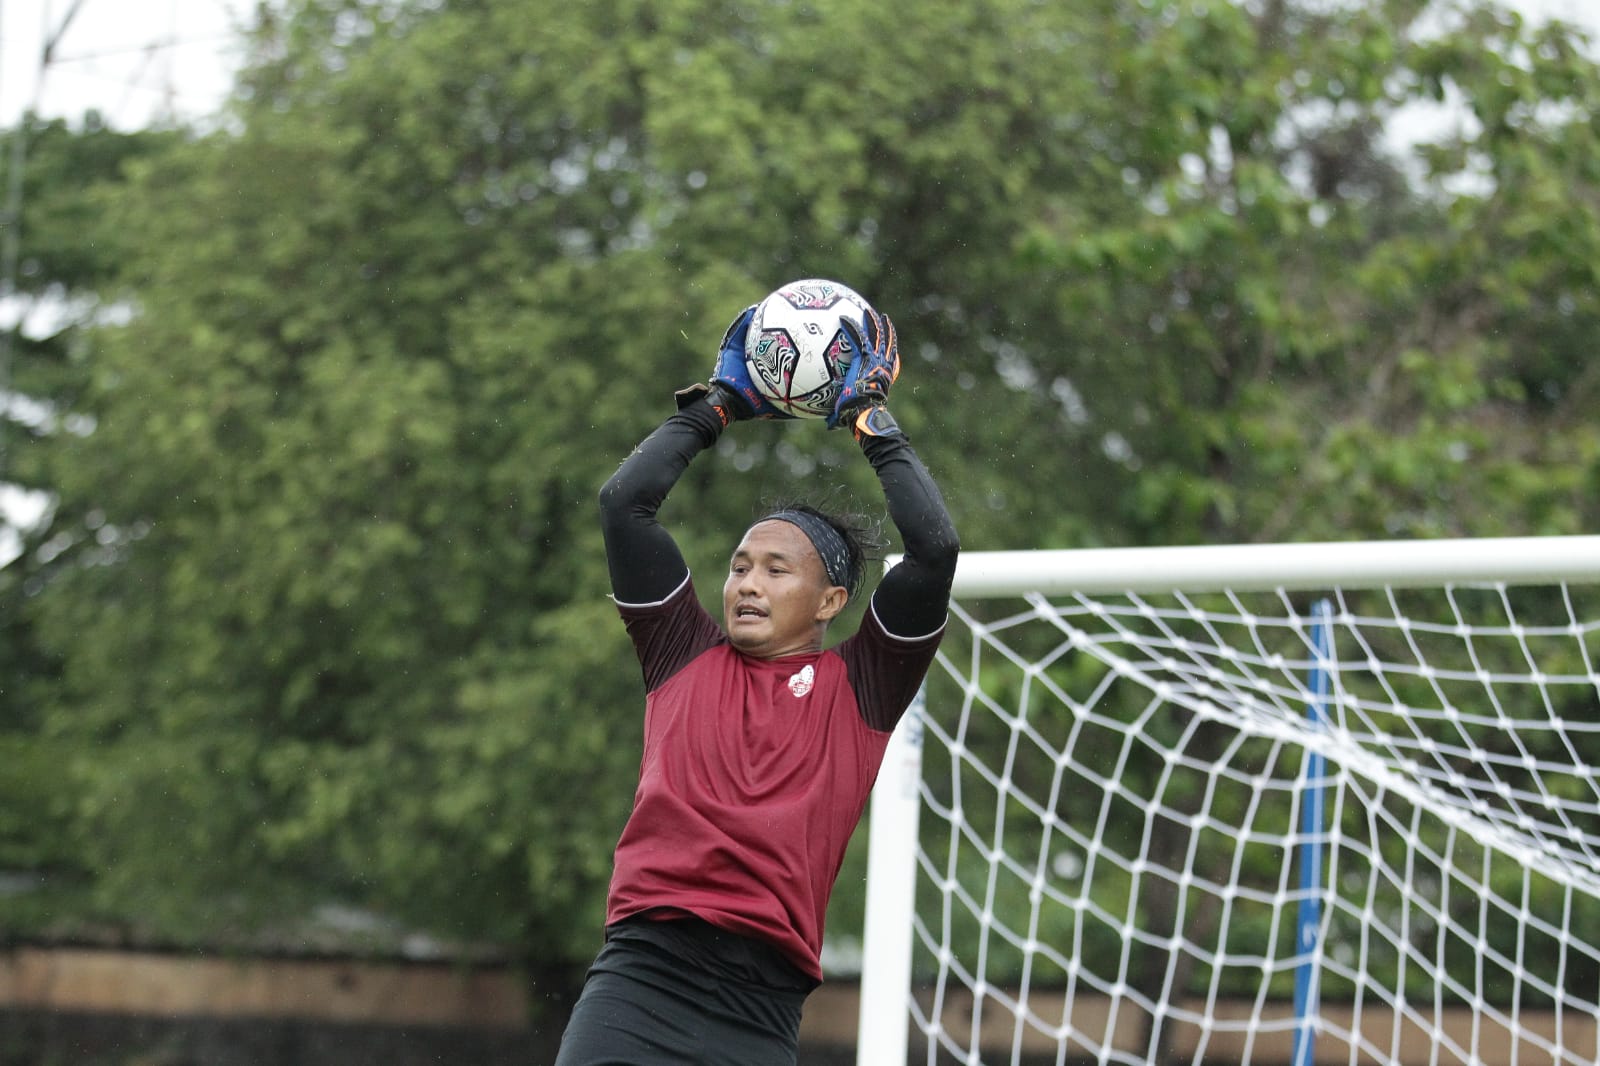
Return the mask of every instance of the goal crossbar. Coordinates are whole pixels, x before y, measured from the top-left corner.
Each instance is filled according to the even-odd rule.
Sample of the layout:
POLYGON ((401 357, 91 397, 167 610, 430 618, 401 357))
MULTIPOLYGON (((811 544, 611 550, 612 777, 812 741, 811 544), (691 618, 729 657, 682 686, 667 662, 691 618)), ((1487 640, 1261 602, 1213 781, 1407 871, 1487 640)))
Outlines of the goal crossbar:
POLYGON ((1418 587, 1487 581, 1515 584, 1600 580, 1600 536, 1569 536, 1350 542, 1338 542, 967 552, 959 560, 953 595, 966 599, 1017 596, 1031 592, 1102 594, 1183 590, 1187 592, 1299 590, 1329 588, 1418 587))

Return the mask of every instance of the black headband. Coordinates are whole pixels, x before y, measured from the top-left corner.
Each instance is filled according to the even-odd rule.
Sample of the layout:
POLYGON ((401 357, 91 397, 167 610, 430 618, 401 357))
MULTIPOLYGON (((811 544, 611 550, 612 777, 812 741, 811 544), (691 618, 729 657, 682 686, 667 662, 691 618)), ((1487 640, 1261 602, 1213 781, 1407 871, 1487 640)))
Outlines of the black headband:
POLYGON ((781 510, 766 516, 761 521, 779 520, 787 522, 799 528, 810 540, 822 561, 830 581, 834 585, 850 588, 852 576, 849 551, 845 540, 835 528, 825 520, 808 512, 792 510, 781 510))

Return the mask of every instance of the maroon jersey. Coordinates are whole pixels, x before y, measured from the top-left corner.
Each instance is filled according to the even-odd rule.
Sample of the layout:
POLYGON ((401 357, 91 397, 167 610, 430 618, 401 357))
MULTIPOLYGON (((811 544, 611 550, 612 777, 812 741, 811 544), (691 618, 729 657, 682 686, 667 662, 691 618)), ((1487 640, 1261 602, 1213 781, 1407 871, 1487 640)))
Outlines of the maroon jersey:
POLYGON ((633 811, 617 846, 608 903, 607 925, 643 913, 665 918, 693 915, 719 927, 774 944, 804 973, 821 980, 819 956, 829 894, 877 774, 893 726, 907 707, 934 657, 942 632, 909 641, 885 632, 870 604, 858 632, 832 649, 769 660, 751 658, 734 649, 686 580, 660 605, 618 605, 641 663, 647 690, 643 755, 633 811))

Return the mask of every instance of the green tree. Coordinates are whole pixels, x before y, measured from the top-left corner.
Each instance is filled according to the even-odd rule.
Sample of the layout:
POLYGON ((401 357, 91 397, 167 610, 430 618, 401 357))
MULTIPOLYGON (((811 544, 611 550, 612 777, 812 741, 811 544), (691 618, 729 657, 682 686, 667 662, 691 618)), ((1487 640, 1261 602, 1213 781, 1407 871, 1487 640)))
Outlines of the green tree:
MULTIPOLYGON (((849 281, 897 319, 906 355, 895 408, 943 486, 969 549, 1404 534, 1574 531, 1588 518, 1594 434, 1580 419, 1593 379, 1573 357, 1594 326, 1595 70, 1562 30, 1534 32, 1487 6, 1425 38, 1417 0, 1368 5, 983 1, 958 5, 619 0, 574 5, 293 0, 262 24, 231 131, 183 141, 135 166, 126 189, 106 199, 130 321, 96 330, 77 412, 94 432, 50 437, 40 467, 67 510, 99 523, 37 600, 39 648, 60 670, 40 709, 74 751, 71 841, 104 909, 169 937, 209 938, 297 917, 322 900, 352 901, 440 935, 506 943, 564 981, 594 950, 611 846, 626 814, 637 758, 639 681, 606 593, 593 493, 683 383, 703 377, 727 319, 783 279, 819 274, 849 281), (1414 176, 1385 152, 1381 133, 1396 110, 1448 92, 1477 118, 1466 139, 1432 146, 1414 176), (1584 205, 1558 234, 1545 225, 1552 202, 1584 205)), ((740 425, 681 484, 665 511, 707 593, 757 495, 826 482, 873 501, 877 491, 850 441, 812 425, 740 425)))
POLYGON ((1104 202, 1120 204, 1101 225, 1042 226, 1031 252, 1069 277, 1054 291, 1063 319, 1090 329, 1075 376, 1090 416, 1105 423, 1132 487, 1114 506, 1131 541, 1161 543, 1577 531, 1589 524, 1593 436, 1582 421, 1592 383, 1572 332, 1594 322, 1595 66, 1565 26, 1532 30, 1513 15, 1478 6, 1444 28, 1422 19, 1427 4, 1393 0, 1332 10, 1281 2, 1253 6, 1174 3, 1127 27, 1104 77, 1115 77, 1141 135, 1119 138, 1125 191, 1103 187, 1104 202), (1449 98, 1460 113, 1405 160, 1385 141, 1400 115, 1449 98), (1561 227, 1549 225, 1554 203, 1566 204, 1561 227))
POLYGON ((114 310, 106 295, 123 251, 117 230, 106 225, 98 206, 130 160, 164 150, 178 138, 176 131, 109 131, 92 111, 78 123, 26 115, 0 138, 0 184, 16 214, 5 219, 7 314, 13 317, 0 344, 0 487, 46 499, 44 518, 34 525, 16 529, 0 512, 0 552, 0 712, 0 869, 50 876, 53 891, 64 891, 83 871, 69 832, 69 806, 62 788, 60 768, 69 759, 72 743, 56 735, 45 713, 62 678, 63 656, 37 637, 33 607, 53 575, 94 553, 94 533, 103 519, 92 507, 56 498, 44 458, 51 438, 86 431, 72 413, 86 381, 87 334, 98 318, 114 310), (11 181, 20 161, 20 183, 11 181))

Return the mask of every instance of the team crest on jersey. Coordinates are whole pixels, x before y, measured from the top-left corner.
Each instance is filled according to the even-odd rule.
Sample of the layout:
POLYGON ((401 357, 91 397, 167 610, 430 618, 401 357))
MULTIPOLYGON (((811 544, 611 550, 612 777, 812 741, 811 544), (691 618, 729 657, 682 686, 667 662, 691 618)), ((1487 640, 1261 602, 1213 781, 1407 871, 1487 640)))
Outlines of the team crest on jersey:
POLYGON ((806 696, 813 689, 815 674, 814 667, 808 664, 788 680, 788 685, 794 697, 798 698, 806 696))

